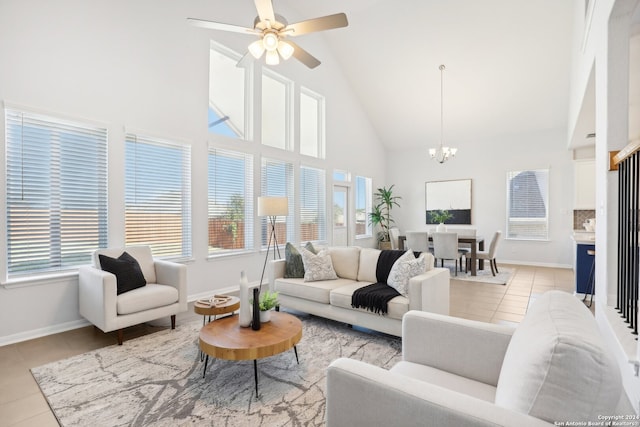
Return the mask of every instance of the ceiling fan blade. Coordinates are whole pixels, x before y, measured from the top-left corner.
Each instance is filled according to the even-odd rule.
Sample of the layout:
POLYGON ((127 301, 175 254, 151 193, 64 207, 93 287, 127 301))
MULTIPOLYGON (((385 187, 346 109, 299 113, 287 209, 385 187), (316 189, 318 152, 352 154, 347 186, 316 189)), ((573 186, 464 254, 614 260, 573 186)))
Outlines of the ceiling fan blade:
POLYGON ((259 16, 261 21, 267 21, 267 20, 271 23, 275 22, 275 16, 273 8, 272 1, 270 0, 255 0, 255 5, 259 16))
POLYGON ((298 60, 308 67, 312 69, 316 67, 322 63, 319 60, 310 54, 295 43, 289 40, 286 41, 294 48, 293 56, 298 60))
POLYGON ((285 32, 290 36, 297 36, 314 32, 344 27, 348 26, 348 21, 345 13, 341 13, 326 16, 303 21, 296 23, 290 24, 281 31, 285 32))
POLYGON ((195 26, 209 29, 227 31, 240 33, 251 34, 260 34, 260 32, 252 28, 243 27, 231 24, 221 23, 212 21, 208 21, 194 18, 187 18, 187 21, 191 24, 195 26))

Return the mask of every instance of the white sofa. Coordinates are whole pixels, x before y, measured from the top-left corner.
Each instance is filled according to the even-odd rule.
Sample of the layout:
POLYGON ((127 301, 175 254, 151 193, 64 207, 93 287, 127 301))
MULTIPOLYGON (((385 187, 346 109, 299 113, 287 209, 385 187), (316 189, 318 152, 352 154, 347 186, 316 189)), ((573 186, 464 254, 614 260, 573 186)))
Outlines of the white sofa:
POLYGON ((389 371, 356 360, 338 359, 329 366, 327 377, 327 426, 461 426, 523 426, 566 425, 567 421, 586 426, 588 421, 603 422, 602 417, 624 414, 629 406, 623 393, 619 367, 604 343, 592 314, 573 295, 559 291, 549 291, 535 301, 518 327, 485 323, 416 311, 408 312, 403 319, 403 359, 389 371))
POLYGON ((146 322, 167 316, 171 316, 171 328, 175 328, 176 313, 187 311, 187 270, 185 265, 162 260, 154 259, 149 246, 129 246, 125 248, 100 249, 93 253, 93 265, 79 267, 79 309, 82 316, 106 333, 117 330, 118 344, 123 345, 123 328, 146 322), (99 254, 114 258, 119 256, 125 251, 131 255, 139 264, 147 284, 139 288, 118 295, 116 276, 100 268, 99 254))
POLYGON ((443 314, 449 314, 449 269, 434 268, 433 254, 427 253, 422 254, 426 259, 426 272, 410 279, 408 289, 408 298, 400 295, 389 301, 387 315, 382 315, 360 308, 356 309, 351 306, 351 298, 354 290, 376 282, 376 268, 380 249, 349 247, 331 247, 327 249, 330 255, 338 279, 312 282, 306 282, 301 278, 284 278, 285 268, 285 259, 270 261, 269 276, 269 288, 278 292, 280 305, 288 308, 398 336, 402 336, 402 316, 411 309, 443 314))

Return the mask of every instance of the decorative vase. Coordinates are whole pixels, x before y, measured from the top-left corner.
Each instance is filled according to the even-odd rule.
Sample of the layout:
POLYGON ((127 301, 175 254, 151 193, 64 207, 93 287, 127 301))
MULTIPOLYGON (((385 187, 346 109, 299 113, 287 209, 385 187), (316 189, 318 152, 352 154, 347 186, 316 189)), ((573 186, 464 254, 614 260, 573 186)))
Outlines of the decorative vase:
POLYGON ((242 327, 248 327, 251 325, 252 315, 252 310, 250 307, 250 301, 248 285, 248 281, 246 275, 242 270, 240 280, 240 304, 239 325, 242 327))
POLYGON ((271 310, 266 310, 264 311, 260 311, 260 322, 263 323, 269 322, 271 317, 271 310))
POLYGON ((436 226, 436 231, 439 232, 446 232, 447 229, 444 223, 439 223, 437 227, 436 226))
POLYGON ((256 331, 260 329, 260 313, 259 304, 260 292, 259 288, 253 288, 253 316, 251 324, 252 329, 256 331))

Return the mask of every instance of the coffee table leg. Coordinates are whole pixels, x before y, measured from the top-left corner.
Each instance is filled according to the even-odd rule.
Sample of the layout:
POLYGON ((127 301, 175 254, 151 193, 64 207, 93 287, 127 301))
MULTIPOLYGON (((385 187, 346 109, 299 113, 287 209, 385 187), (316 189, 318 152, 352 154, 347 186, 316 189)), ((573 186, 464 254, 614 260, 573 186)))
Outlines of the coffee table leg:
POLYGON ((258 395, 258 380, 257 365, 257 361, 255 358, 253 362, 254 364, 254 378, 255 384, 256 398, 258 395))
POLYGON ((209 355, 206 355, 204 367, 203 374, 203 379, 204 379, 206 375, 206 371, 209 357, 209 355))
POLYGON ((296 360, 297 364, 299 364, 298 354, 297 352, 297 348, 296 346, 292 347, 294 348, 294 354, 295 352, 296 360))

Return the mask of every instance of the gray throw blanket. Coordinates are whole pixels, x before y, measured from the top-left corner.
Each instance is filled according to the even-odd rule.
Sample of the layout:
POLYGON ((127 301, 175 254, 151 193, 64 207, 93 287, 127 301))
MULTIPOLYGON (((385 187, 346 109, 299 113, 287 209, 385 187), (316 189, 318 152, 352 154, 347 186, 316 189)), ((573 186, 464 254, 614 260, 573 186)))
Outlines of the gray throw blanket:
POLYGON ((388 276, 393 265, 397 259, 404 254, 404 251, 396 250, 382 250, 378 259, 376 270, 376 278, 378 282, 358 289, 352 294, 352 307, 357 308, 363 308, 376 313, 386 314, 388 311, 388 301, 399 295, 398 291, 386 284, 388 276))

